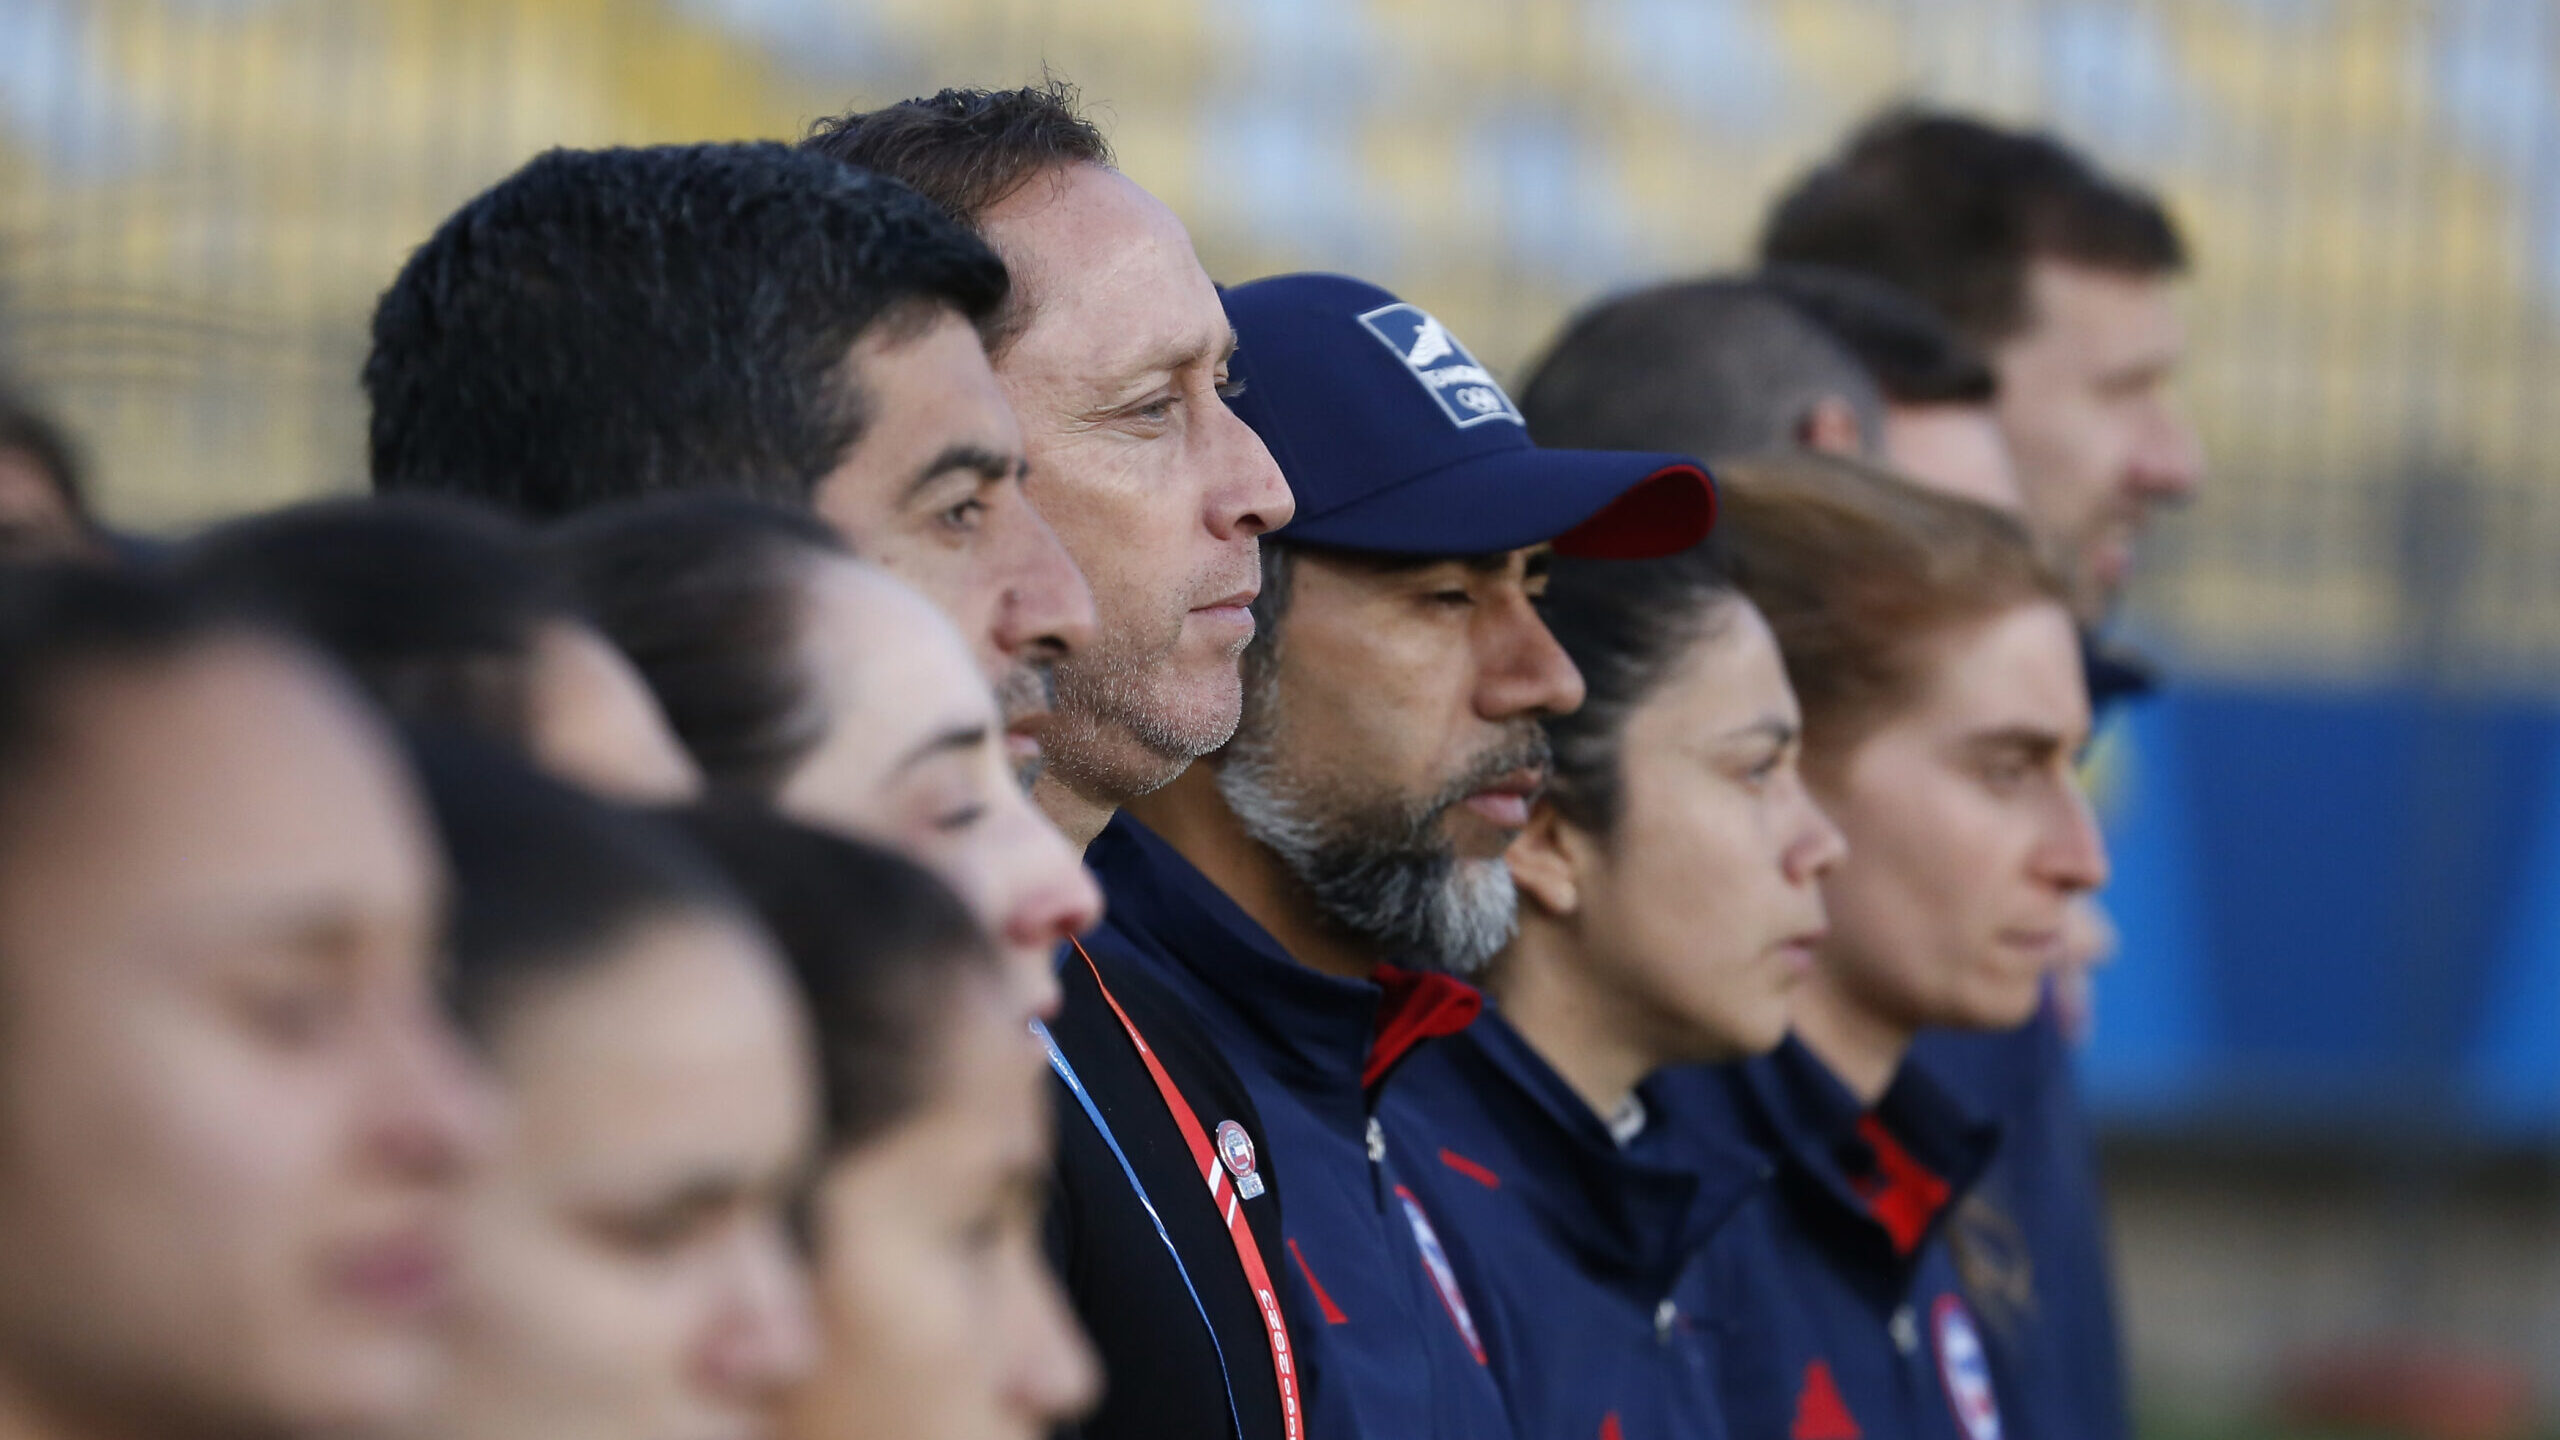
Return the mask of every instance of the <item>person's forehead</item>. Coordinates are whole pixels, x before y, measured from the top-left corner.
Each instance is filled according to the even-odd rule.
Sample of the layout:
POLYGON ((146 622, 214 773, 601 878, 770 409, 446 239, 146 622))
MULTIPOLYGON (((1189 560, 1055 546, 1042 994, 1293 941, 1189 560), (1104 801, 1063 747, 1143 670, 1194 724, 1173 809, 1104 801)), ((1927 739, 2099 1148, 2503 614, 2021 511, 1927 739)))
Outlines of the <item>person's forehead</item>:
POLYGON ((2111 354, 2163 352, 2172 356, 2183 341, 2183 325, 2175 304, 2174 275, 2106 269, 2043 256, 2029 263, 2028 278, 2031 323, 2069 333, 2078 344, 2103 344, 2111 354))
POLYGON ((404 911, 422 908, 437 879, 418 803, 387 744, 347 696, 306 662, 262 641, 222 641, 168 664, 92 677, 65 695, 64 722, 77 731, 64 750, 44 807, 45 847, 65 867, 106 880, 146 911, 186 915, 208 932, 227 922, 256 925, 307 914, 323 902, 404 911))
POLYGON ((771 957, 742 925, 694 913, 661 919, 631 932, 615 954, 530 995, 500 1029, 498 1055, 522 1108, 525 1140, 561 1171, 601 1184, 668 1179, 675 1172, 760 1180, 801 1138, 803 1080, 793 1039, 792 1001, 771 957))
POLYGON ((2088 720, 2086 688, 2076 631, 2067 611, 2056 602, 2039 601, 2010 607, 1975 622, 1947 628, 1927 652, 1935 679, 1923 704, 1951 723, 1971 728, 2021 726, 2067 732, 2085 728, 2088 720))
POLYGON ((1173 354, 1217 356, 1233 334, 1186 230, 1167 207, 1118 172, 1084 164, 1027 186, 989 215, 985 230, 1015 272, 1021 302, 1029 309, 1029 327, 1008 347, 1008 355, 1074 348, 1098 371, 1116 374, 1173 354))
POLYGON ((831 558, 813 567, 814 626, 823 643, 836 653, 845 693, 839 696, 843 712, 868 726, 893 727, 897 734, 880 733, 883 759, 902 747, 902 737, 924 735, 956 724, 994 721, 994 701, 969 647, 945 614, 903 582, 861 562, 831 558))

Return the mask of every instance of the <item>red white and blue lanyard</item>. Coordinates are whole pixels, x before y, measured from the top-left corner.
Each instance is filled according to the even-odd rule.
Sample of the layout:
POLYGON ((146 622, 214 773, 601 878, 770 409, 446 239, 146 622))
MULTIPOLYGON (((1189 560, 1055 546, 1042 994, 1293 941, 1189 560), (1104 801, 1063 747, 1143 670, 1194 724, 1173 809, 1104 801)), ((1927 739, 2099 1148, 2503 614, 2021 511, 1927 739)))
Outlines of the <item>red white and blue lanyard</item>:
MULTIPOLYGON (((1261 1315, 1281 1405, 1285 1440, 1305 1440, 1295 1355, 1275 1290, 1231 1177, 1193 1109, 1117 999, 1080 943, 1070 942, 1139 1055, 1199 1167, 1230 1238, 1261 1315)), ((1055 1070, 1104 1138, 1170 1254, 1206 1326, 1211 1322, 1188 1270, 1130 1162, 1091 1097, 1053 1039, 1035 1022, 1055 1070)), ((1224 1353, 1212 1325, 1211 1336, 1239 1438, 1244 1434, 1224 1353)))

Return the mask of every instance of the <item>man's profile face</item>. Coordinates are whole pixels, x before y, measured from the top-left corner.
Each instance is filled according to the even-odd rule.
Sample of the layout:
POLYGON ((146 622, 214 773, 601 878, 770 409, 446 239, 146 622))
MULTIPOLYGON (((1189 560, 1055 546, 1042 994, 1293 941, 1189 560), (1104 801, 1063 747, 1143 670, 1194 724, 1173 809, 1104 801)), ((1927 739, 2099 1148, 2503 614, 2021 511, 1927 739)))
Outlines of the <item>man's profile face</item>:
POLYGON ((2137 542, 2153 507, 2180 503, 2192 496, 2203 476, 2198 441, 2169 395, 2169 384, 2184 349, 2184 333, 2165 277, 2119 274, 2047 258, 2029 264, 2029 325, 1993 351, 2000 387, 1997 409, 2015 461, 2031 527, 2067 566, 2076 615, 2084 626, 2103 620, 2133 570, 2137 542))
POLYGON ((1060 717, 1046 735, 1052 777, 1081 795, 1114 803, 1160 785, 1232 734, 1240 700, 1235 661, 1253 631, 1248 608, 1259 586, 1257 536, 1288 521, 1295 503, 1265 448, 1222 400, 1235 335, 1178 219, 1119 172, 1082 163, 1035 178, 986 214, 981 230, 1010 267, 1028 323, 996 355, 996 372, 1021 421, 1030 458, 1029 492, 1092 584, 1098 627, 1094 644, 1060 663, 1060 717))
POLYGON ((1018 730, 1033 731, 1049 706, 1049 670, 1065 653, 1088 646, 1093 639, 1094 599, 1057 535, 1024 493, 1024 438, 972 325, 950 307, 936 307, 922 319, 893 317, 873 327, 854 348, 848 365, 870 419, 866 432, 842 464, 819 484, 814 506, 864 557, 905 580, 954 618, 1018 730))
POLYGON ((444 1025, 434 985, 441 889, 419 803, 374 725, 313 665, 267 641, 242 639, 208 642, 175 659, 103 669, 68 683, 52 716, 61 738, 11 797, 0 852, 0 1224, 0 1364, 14 1387, 90 1415, 89 1429, 151 1434, 180 1427, 285 1434, 380 1426, 413 1418, 439 1378, 461 1182, 490 1137, 489 1095, 444 1025))
POLYGON ((1581 676, 1537 615, 1532 601, 1544 588, 1545 552, 1526 550, 1466 559, 1396 563, 1316 550, 1295 555, 1275 653, 1257 672, 1238 737, 1217 759, 1220 790, 1249 833, 1280 856, 1337 927, 1376 945, 1378 961, 1468 972, 1488 961, 1512 933, 1514 893, 1501 855, 1522 828, 1550 767, 1540 717, 1573 711, 1584 697, 1581 676))

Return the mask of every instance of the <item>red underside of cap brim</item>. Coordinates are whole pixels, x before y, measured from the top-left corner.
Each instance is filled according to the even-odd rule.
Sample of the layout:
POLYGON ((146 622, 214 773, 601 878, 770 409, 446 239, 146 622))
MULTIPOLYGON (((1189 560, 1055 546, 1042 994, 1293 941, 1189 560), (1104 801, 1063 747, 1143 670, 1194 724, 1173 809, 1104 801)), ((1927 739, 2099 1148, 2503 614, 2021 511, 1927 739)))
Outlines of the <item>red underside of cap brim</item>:
POLYGON ((1678 553, 1698 544, 1713 528, 1718 507, 1712 481, 1705 470, 1691 465, 1673 465, 1657 472, 1554 541, 1557 554, 1581 558, 1629 560, 1654 558, 1678 553))

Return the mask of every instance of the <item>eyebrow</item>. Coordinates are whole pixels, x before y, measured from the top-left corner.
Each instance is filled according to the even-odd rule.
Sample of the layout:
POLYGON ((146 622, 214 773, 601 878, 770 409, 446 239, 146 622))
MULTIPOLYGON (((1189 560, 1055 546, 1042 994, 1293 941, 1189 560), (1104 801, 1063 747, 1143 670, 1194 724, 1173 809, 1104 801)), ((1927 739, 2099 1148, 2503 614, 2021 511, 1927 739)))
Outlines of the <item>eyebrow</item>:
POLYGON ((907 487, 905 498, 911 499, 943 476, 954 471, 971 471, 988 480, 1002 480, 1019 472, 1024 464, 1023 457, 1005 455, 982 446, 964 442, 947 446, 921 469, 907 487))
POLYGON ((994 735, 992 727, 983 721, 971 721, 937 731, 904 753, 893 765, 893 770, 904 771, 945 754, 973 750, 988 744, 994 735))
POLYGON ((1963 742, 1964 747, 1978 753, 2009 751, 2040 761, 2067 752, 2069 747, 2065 737, 2057 732, 2029 726, 2018 725, 1999 727, 1967 736, 1963 742))
POLYGON ((1127 373, 1133 376, 1176 371, 1206 360, 1229 361, 1239 348, 1240 338, 1231 325, 1214 335, 1170 338, 1143 352, 1127 373))
POLYGON ((1763 738, 1782 748, 1793 745, 1801 738, 1801 727, 1796 723, 1775 715, 1764 717, 1729 731, 1719 738, 1726 741, 1763 738))

